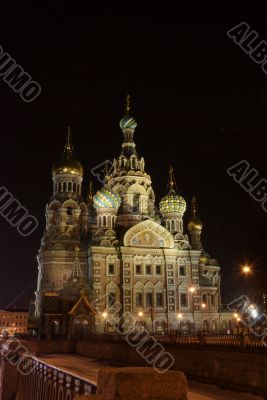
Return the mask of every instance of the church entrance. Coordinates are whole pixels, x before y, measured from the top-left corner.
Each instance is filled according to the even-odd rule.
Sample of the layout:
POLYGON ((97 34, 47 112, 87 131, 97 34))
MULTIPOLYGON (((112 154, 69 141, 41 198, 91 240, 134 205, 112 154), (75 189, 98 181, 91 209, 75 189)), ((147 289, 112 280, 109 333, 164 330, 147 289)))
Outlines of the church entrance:
POLYGON ((89 333, 89 323, 87 319, 83 317, 79 317, 79 316, 75 318, 74 323, 74 334, 75 338, 79 339, 84 338, 85 335, 89 333))
POLYGON ((93 328, 92 321, 89 320, 88 316, 81 315, 76 317, 75 318, 73 322, 73 333, 75 338, 79 339, 83 339, 91 333, 93 333, 93 328))

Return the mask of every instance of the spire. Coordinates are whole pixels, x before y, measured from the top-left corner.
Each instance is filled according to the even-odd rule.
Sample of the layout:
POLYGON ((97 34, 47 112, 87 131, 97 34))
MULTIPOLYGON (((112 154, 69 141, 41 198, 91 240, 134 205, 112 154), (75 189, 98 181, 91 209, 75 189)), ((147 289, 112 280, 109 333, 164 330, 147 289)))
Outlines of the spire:
POLYGON ((71 159, 73 156, 73 146, 71 140, 71 129, 69 126, 67 129, 67 138, 63 153, 63 156, 69 159, 71 159))
POLYGON ((193 196, 191 204, 191 211, 192 217, 197 217, 198 215, 197 205, 197 201, 195 196, 193 196))
POLYGON ((175 190, 176 186, 176 182, 174 174, 174 170, 172 166, 170 166, 169 172, 169 176, 168 187, 169 191, 171 191, 175 190))
POLYGON ((89 184, 89 189, 87 197, 87 204, 92 204, 93 200, 93 185, 91 180, 89 184))
POLYGON ((126 115, 129 115, 130 117, 132 109, 131 108, 131 99, 130 94, 127 94, 126 99, 125 111, 126 115))

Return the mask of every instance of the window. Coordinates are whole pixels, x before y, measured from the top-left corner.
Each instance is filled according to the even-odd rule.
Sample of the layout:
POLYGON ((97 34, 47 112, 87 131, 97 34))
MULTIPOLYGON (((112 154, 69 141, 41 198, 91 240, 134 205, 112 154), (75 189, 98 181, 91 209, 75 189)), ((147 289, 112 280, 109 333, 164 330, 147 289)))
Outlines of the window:
POLYGON ((206 305, 207 305, 208 301, 207 296, 207 294, 202 294, 202 303, 206 305))
POLYGON ((161 265, 156 265, 156 275, 161 275, 161 265))
POLYGON ((152 307, 152 293, 146 293, 146 306, 148 307, 152 307))
POLYGON ((211 306, 214 307, 215 307, 215 295, 212 294, 210 297, 211 301, 211 306))
POLYGON ((142 307, 143 305, 143 297, 142 293, 136 293, 136 307, 142 307))
POLYGON ((115 306, 114 305, 116 301, 116 297, 115 293, 108 293, 107 298, 107 302, 109 307, 115 306))
POLYGON ((157 293, 156 296, 156 306, 159 307, 163 307, 163 294, 161 293, 157 293))
POLYGON ((146 273, 147 275, 151 275, 152 271, 151 265, 146 265, 146 273))
POLYGON ((180 298, 180 303, 182 307, 187 307, 187 294, 185 293, 181 293, 180 298))
POLYGON ((134 213, 138 213, 140 210, 140 203, 139 205, 140 194, 136 193, 133 197, 133 206, 132 210, 134 213))
POLYGON ((115 271, 115 267, 114 264, 109 264, 108 267, 108 274, 113 275, 114 275, 115 271))
POLYGON ((186 274, 185 266, 179 266, 179 275, 181 276, 185 276, 186 274))
POLYGON ((140 275, 141 273, 141 265, 136 265, 135 267, 135 271, 137 275, 140 275))

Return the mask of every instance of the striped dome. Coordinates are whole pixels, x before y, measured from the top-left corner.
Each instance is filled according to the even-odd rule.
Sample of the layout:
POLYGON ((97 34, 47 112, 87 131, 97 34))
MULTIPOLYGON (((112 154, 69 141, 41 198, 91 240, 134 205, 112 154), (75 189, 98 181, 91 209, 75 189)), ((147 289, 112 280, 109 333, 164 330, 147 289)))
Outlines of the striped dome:
POLYGON ((120 206, 121 200, 120 196, 115 192, 109 188, 105 186, 96 193, 93 199, 93 202, 96 209, 103 208, 113 208, 117 210, 120 206))
POLYGON ((136 120, 132 117, 128 115, 125 115, 120 121, 120 128, 123 130, 128 129, 132 129, 134 130, 136 128, 137 124, 136 120))
POLYGON ((184 213, 186 209, 186 203, 184 199, 173 190, 172 190, 165 196, 164 196, 160 202, 160 210, 162 214, 171 213, 177 213, 184 214, 184 213))

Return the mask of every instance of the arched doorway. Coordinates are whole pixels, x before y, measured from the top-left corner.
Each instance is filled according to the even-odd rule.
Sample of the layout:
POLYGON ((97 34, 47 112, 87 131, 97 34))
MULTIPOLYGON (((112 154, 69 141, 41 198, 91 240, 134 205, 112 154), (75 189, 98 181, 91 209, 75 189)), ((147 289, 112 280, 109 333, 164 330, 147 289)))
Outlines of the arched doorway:
POLYGON ((209 330, 209 322, 207 320, 203 320, 203 331, 207 333, 209 330))
POLYGON ((51 334, 51 338, 58 338, 60 335, 60 322, 57 320, 53 320, 51 323, 51 330, 50 328, 51 334))

